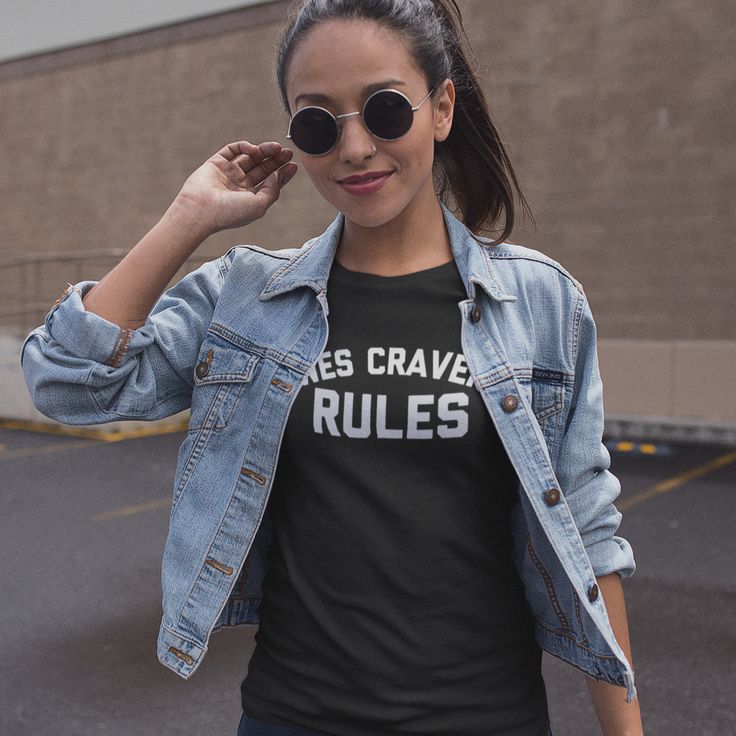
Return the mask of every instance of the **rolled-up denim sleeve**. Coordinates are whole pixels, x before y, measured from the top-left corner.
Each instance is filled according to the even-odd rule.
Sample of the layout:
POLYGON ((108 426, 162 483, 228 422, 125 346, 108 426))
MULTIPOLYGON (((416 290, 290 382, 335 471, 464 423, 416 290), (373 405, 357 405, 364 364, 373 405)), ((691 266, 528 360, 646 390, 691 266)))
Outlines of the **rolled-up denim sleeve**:
POLYGON ((609 470, 611 461, 610 454, 602 440, 604 424, 603 386, 599 370, 597 350, 597 328, 586 297, 581 291, 578 300, 574 343, 577 347, 575 365, 575 378, 570 409, 566 419, 556 472, 557 476, 591 562, 595 575, 599 577, 617 571, 621 577, 631 576, 636 569, 632 547, 627 540, 616 535, 622 516, 613 503, 621 491, 620 480, 609 470))
POLYGON ((125 329, 84 308, 83 297, 98 281, 86 280, 70 285, 47 313, 44 323, 27 334, 21 349, 20 360, 25 380, 34 405, 44 415, 66 424, 95 424, 126 419, 153 420, 169 416, 189 407, 194 380, 193 371, 198 352, 212 318, 226 270, 226 255, 204 264, 184 277, 160 296, 143 325, 135 329, 125 329))

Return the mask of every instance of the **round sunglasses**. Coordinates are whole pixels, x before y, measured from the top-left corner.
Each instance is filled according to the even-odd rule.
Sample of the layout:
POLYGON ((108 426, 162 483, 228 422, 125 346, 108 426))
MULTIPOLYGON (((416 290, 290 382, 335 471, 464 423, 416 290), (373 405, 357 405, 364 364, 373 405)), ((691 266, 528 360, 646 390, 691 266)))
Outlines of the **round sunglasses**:
POLYGON ((382 89, 375 92, 366 99, 362 111, 341 114, 336 116, 326 109, 318 106, 309 106, 302 108, 292 116, 286 137, 305 153, 315 156, 324 155, 332 151, 337 143, 340 132, 338 121, 343 118, 360 115, 366 127, 373 136, 384 141, 394 141, 406 135, 412 127, 414 114, 429 97, 436 88, 432 88, 417 106, 412 106, 411 101, 402 93, 393 89, 382 89))

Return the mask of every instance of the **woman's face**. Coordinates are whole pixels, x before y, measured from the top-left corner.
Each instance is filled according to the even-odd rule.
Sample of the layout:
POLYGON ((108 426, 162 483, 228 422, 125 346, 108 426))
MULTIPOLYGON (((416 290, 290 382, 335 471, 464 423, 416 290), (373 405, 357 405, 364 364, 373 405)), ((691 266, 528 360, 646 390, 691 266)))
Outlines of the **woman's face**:
MULTIPOLYGON (((426 203, 435 197, 432 176, 434 142, 446 139, 451 127, 454 89, 449 79, 415 112, 410 132, 396 141, 383 141, 374 137, 366 128, 360 115, 339 120, 340 136, 332 151, 323 156, 309 156, 295 147, 295 156, 325 200, 352 221, 364 227, 374 227, 390 221, 412 203, 426 203), (390 174, 380 190, 367 194, 350 193, 341 183, 346 177, 374 172, 390 174)), ((426 80, 399 35, 371 21, 359 20, 331 20, 314 27, 297 47, 287 70, 286 92, 292 114, 309 105, 324 107, 335 115, 362 110, 366 98, 377 89, 389 87, 405 94, 416 107, 429 91, 426 80)))

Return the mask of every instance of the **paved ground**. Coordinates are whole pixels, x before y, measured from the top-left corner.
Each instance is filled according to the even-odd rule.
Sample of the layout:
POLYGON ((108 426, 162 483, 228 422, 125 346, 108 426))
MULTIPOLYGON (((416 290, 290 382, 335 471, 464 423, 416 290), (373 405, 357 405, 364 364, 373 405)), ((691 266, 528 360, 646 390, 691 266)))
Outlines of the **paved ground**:
MULTIPOLYGON (((3 514, 0 518, 0 594, 2 618, 2 657, 0 661, 0 732, 5 736, 118 736, 199 734, 234 736, 240 712, 239 688, 252 648, 252 629, 245 627, 213 634, 207 657, 190 681, 183 681, 157 662, 155 648, 160 615, 160 569, 176 455, 183 433, 113 443, 27 432, 0 430, 3 514)), ((732 448, 672 447, 649 454, 612 449, 613 469, 625 487, 619 505, 625 516, 619 532, 634 545, 638 572, 625 582, 640 696, 647 734, 673 736, 720 736, 736 733, 736 558, 735 513, 736 454, 732 448)), ((600 734, 580 672, 545 654, 544 670, 556 736, 584 736, 600 734)))

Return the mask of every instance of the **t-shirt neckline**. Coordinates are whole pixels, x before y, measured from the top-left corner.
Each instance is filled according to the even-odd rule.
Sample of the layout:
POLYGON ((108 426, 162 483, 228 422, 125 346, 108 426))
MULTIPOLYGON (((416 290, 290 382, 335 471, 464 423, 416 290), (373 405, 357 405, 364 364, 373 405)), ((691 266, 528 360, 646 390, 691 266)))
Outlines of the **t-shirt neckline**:
POLYGON ((390 286, 395 285, 402 285, 418 281, 422 281, 435 276, 442 276, 447 272, 456 267, 454 259, 442 264, 425 269, 395 276, 387 276, 349 269, 344 266, 334 259, 332 266, 333 271, 339 274, 340 278, 356 283, 390 286))

